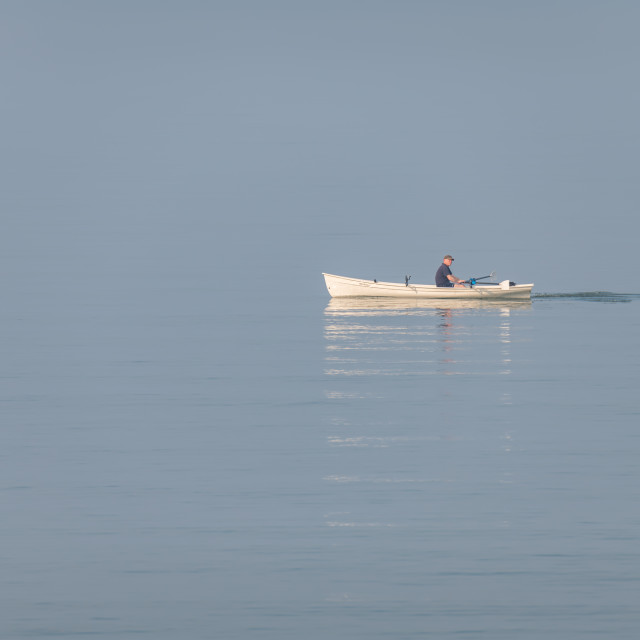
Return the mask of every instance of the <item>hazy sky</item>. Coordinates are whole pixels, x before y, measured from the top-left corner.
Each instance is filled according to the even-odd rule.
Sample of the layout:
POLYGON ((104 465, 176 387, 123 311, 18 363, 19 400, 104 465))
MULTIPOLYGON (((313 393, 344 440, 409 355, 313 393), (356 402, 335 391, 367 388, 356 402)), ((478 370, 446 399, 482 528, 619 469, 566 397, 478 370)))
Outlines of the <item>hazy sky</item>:
POLYGON ((636 1, 390 0, 289 1, 3 0, 0 4, 0 59, 3 127, 0 208, 3 224, 0 264, 4 279, 19 285, 62 254, 70 255, 66 278, 81 268, 99 276, 106 262, 126 263, 128 271, 161 265, 165 276, 180 269, 221 280, 288 271, 295 283, 322 292, 320 270, 379 279, 412 274, 415 282, 430 281, 445 252, 456 255, 457 276, 484 275, 495 268, 499 276, 536 283, 538 291, 638 291, 640 88, 638 81, 640 5, 636 1))

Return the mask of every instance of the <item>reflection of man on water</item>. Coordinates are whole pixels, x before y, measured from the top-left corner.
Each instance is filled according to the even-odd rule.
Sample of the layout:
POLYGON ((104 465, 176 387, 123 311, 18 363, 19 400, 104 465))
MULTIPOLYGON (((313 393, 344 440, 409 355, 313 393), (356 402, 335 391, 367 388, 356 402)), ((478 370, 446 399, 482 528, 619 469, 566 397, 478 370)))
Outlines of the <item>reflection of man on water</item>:
MULTIPOLYGON (((437 314, 442 320, 438 325, 442 335, 438 341, 443 352, 441 356, 438 360, 440 374, 450 375, 454 373, 453 367, 456 363, 453 353, 455 339, 454 338, 453 314, 451 309, 439 309, 437 314)), ((444 395, 451 395, 448 392, 444 395)))
POLYGON ((455 258, 448 254, 444 256, 443 262, 438 269, 435 276, 435 282, 437 287, 458 287, 464 288, 463 281, 462 279, 458 278, 452 274, 450 267, 455 258))

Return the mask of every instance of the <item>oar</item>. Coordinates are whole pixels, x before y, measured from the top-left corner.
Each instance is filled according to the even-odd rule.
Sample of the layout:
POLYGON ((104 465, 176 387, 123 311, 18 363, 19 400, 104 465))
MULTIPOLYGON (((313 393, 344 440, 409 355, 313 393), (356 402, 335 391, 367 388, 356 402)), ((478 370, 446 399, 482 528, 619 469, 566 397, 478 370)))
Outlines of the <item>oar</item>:
POLYGON ((490 274, 486 276, 474 278, 471 278, 463 282, 464 283, 462 284, 467 283, 473 286, 479 280, 490 278, 494 277, 496 275, 495 271, 490 274))

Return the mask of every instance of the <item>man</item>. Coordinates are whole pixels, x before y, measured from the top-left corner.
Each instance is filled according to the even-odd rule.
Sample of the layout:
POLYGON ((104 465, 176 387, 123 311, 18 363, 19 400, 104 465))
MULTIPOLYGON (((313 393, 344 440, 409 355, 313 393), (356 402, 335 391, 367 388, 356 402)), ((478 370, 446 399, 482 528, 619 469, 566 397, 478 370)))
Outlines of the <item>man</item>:
POLYGON ((444 256, 443 263, 437 270, 435 277, 436 286, 441 287, 458 287, 464 288, 463 280, 458 278, 452 274, 450 267, 455 258, 448 254, 444 256))

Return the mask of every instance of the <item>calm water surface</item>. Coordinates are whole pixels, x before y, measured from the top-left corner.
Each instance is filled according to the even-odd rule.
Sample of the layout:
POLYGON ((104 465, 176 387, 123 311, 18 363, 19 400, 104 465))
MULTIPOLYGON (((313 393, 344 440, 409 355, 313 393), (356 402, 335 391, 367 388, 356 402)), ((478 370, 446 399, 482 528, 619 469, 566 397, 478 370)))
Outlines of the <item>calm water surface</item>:
POLYGON ((170 281, 157 291, 122 278, 123 289, 88 294, 77 304, 77 291, 63 289, 36 303, 27 293, 2 312, 2 523, 4 605, 0 633, 5 638, 73 637, 138 638, 447 638, 530 639, 635 638, 640 627, 640 470, 639 382, 640 302, 636 296, 560 295, 534 298, 531 303, 489 305, 330 301, 322 290, 292 300, 246 299, 227 291, 210 297, 203 280, 189 289, 170 281))

